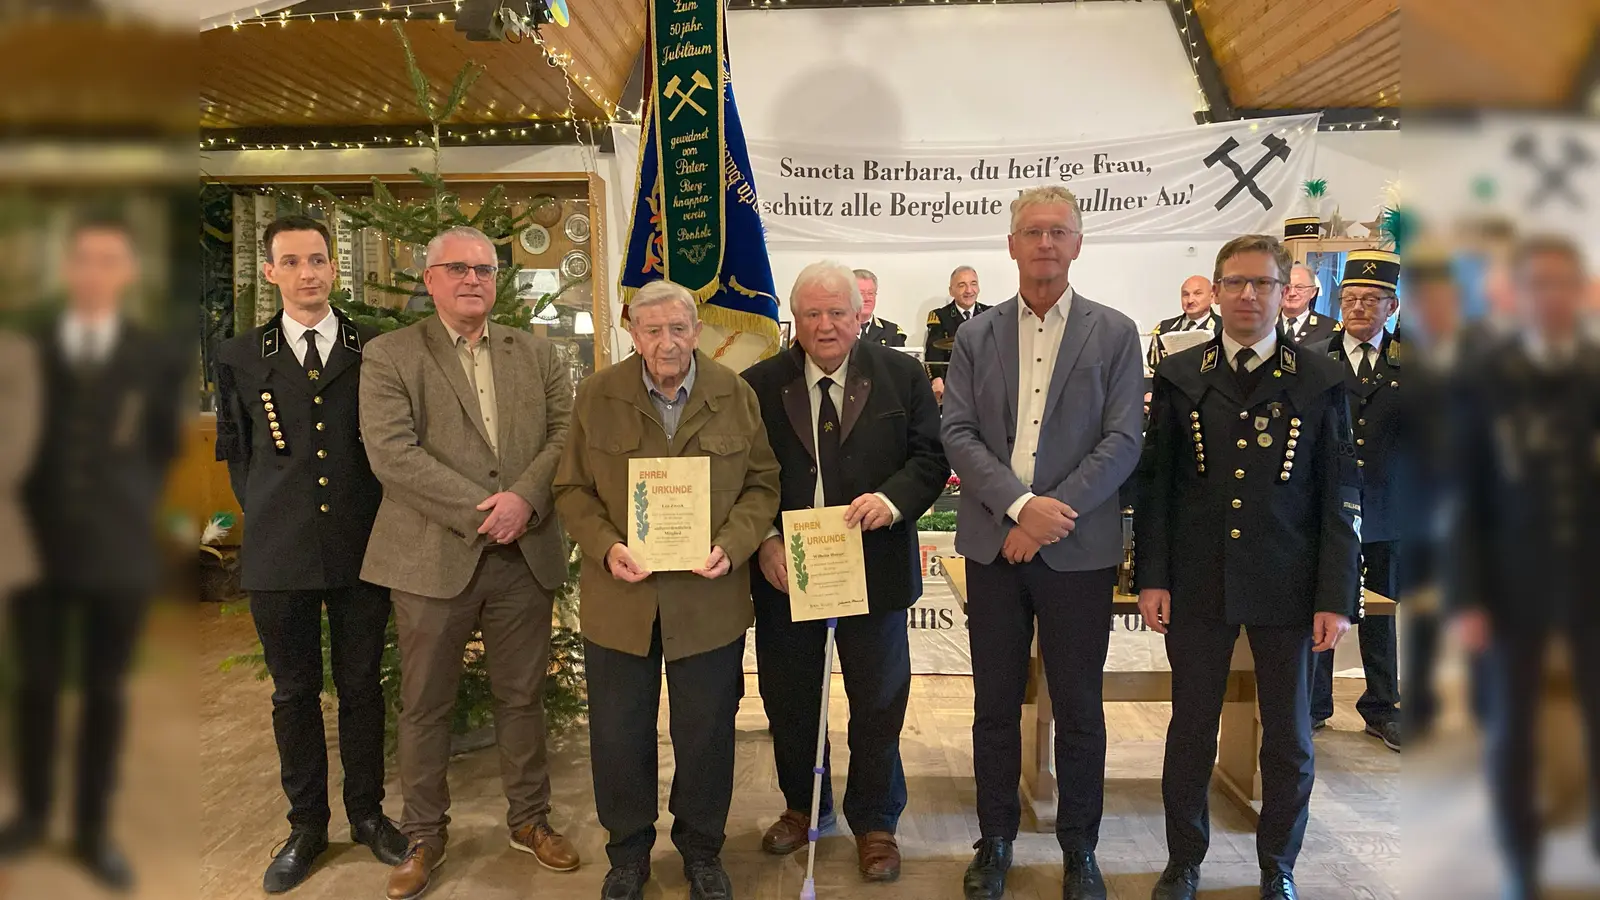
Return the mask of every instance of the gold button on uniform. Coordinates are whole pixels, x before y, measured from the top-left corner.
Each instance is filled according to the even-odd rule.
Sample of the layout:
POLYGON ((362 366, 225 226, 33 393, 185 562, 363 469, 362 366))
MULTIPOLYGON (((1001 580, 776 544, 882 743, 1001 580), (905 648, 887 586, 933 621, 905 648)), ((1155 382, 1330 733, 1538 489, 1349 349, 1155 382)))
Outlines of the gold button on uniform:
POLYGON ((316 454, 319 459, 325 459, 327 456, 327 450, 318 450, 316 454))
POLYGON ((1246 410, 1241 410, 1239 414, 1239 420, 1248 420, 1249 416, 1249 412, 1246 410))
POLYGON ((1232 508, 1237 509, 1242 508, 1242 500, 1236 498, 1231 501, 1232 508))
POLYGON ((316 431, 325 431, 325 424, 321 422, 314 423, 316 431))
MULTIPOLYGON (((1234 539, 1238 539, 1241 535, 1240 529, 1232 529, 1230 532, 1230 537, 1234 539)), ((324 506, 324 510, 326 509, 324 506)))
POLYGON ((322 396, 318 395, 313 398, 314 404, 318 405, 322 405, 324 401, 322 396))
POLYGON ((327 486, 329 483, 329 479, 325 476, 318 478, 318 484, 321 486, 327 486))
POLYGON ((1358 438, 1355 443, 1359 446, 1364 446, 1365 443, 1364 438, 1358 438))
POLYGON ((1364 418, 1358 419, 1358 425, 1365 426, 1367 422, 1364 418))
POLYGON ((1357 463, 1358 467, 1364 467, 1365 463, 1364 464, 1364 460, 1360 460, 1358 459, 1357 463))
POLYGON ((286 449, 286 442, 282 440, 277 440, 275 445, 277 449, 286 449))
POLYGON ((1240 449, 1245 449, 1248 445, 1248 441, 1241 438, 1236 442, 1236 446, 1240 449))
POLYGON ((322 504, 319 508, 321 512, 326 513, 330 512, 330 508, 328 504, 322 504))
POLYGON ((1243 479, 1245 476, 1245 471, 1242 469, 1235 469, 1234 475, 1236 479, 1243 479))

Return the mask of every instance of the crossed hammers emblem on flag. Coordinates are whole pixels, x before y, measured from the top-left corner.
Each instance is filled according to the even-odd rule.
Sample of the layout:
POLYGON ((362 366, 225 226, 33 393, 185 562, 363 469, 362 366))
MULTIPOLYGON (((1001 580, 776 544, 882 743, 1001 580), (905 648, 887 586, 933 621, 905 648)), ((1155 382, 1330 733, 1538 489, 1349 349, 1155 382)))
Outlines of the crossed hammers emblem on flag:
POLYGON ((1287 161, 1290 155, 1290 148, 1287 142, 1275 134, 1269 134, 1261 142, 1268 150, 1254 164, 1248 173, 1230 154, 1241 145, 1232 135, 1203 160, 1208 168, 1220 163, 1232 171, 1236 178, 1236 184, 1216 202, 1215 209, 1221 210, 1243 191, 1247 190, 1262 206, 1265 211, 1274 208, 1271 198, 1260 189, 1254 179, 1275 159, 1287 161))
POLYGON ((692 82, 686 91, 681 86, 681 77, 673 76, 666 85, 663 92, 665 96, 679 98, 678 104, 668 116, 668 121, 673 121, 686 104, 691 106, 702 115, 706 115, 708 111, 691 97, 699 89, 704 88, 710 90, 713 86, 707 77, 703 72, 697 70, 692 73, 692 82))

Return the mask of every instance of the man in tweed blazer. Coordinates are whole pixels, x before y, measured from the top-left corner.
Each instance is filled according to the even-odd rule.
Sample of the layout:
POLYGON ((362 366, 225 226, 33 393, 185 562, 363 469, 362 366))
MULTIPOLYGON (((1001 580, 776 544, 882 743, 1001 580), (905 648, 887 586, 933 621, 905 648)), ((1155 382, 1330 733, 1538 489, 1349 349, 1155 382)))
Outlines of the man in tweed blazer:
POLYGON ((549 342, 518 329, 487 322, 495 297, 496 253, 491 241, 473 228, 456 228, 442 233, 429 244, 424 278, 439 315, 371 341, 364 352, 359 414, 368 457, 384 491, 362 569, 362 579, 391 588, 401 653, 403 710, 399 720, 399 762, 404 805, 401 827, 411 842, 406 858, 391 874, 387 895, 392 900, 410 900, 425 892, 447 844, 449 729, 466 644, 475 626, 482 631, 489 667, 512 847, 532 854, 548 869, 571 872, 580 864, 575 850, 548 822, 550 790, 546 760, 543 692, 549 657, 554 592, 564 581, 566 553, 553 505, 552 480, 566 437, 573 395, 565 365, 549 342))

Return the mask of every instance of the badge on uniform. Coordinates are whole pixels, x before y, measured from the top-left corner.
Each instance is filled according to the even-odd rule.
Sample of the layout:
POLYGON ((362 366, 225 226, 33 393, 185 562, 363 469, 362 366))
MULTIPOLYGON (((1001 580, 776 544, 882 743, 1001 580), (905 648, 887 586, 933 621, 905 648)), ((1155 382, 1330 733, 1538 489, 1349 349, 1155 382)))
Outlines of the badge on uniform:
POLYGON ((1212 345, 1206 351, 1203 357, 1201 369, 1202 374, 1208 373, 1215 369, 1218 363, 1219 357, 1219 349, 1216 345, 1212 345))
POLYGON ((1283 403, 1275 401, 1269 405, 1270 416, 1274 419, 1282 418, 1283 408, 1283 403))
POLYGON ((1264 431, 1258 435, 1257 442, 1260 447, 1267 448, 1271 446, 1273 442, 1273 439, 1271 434, 1264 431))
POLYGON ((1261 432, 1265 432, 1269 425, 1269 420, 1267 416, 1259 415, 1254 418, 1254 426, 1256 431, 1261 432))

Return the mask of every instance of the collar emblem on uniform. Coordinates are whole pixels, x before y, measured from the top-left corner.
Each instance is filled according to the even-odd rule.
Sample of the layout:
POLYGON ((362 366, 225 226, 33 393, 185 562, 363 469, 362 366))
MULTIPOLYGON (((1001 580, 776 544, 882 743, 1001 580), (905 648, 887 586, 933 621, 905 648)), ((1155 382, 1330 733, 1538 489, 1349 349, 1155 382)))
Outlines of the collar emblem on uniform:
POLYGON ((1398 365, 1400 361, 1400 357, 1401 351, 1397 341, 1391 339, 1388 343, 1385 353, 1388 361, 1391 365, 1398 365))
POLYGON ((280 330, 275 327, 264 331, 262 337, 261 354, 264 359, 272 356, 279 352, 280 346, 280 330))
POLYGON ((1280 346, 1280 364, 1282 371, 1286 372, 1292 375, 1297 374, 1297 366, 1296 355, 1288 345, 1284 344, 1280 346))
POLYGON ((830 421, 822 423, 822 430, 825 432, 830 432, 834 430, 834 423, 830 421))
POLYGON ((361 342, 358 331, 352 326, 347 324, 341 324, 341 333, 342 343, 344 347, 356 353, 361 353, 361 342))
POLYGON ((1319 321, 1318 317, 1313 313, 1308 319, 1307 324, 1313 326, 1317 325, 1319 321))
POLYGON ((1214 345, 1207 349, 1203 357, 1201 369, 1201 374, 1208 373, 1215 369, 1218 363, 1220 353, 1218 347, 1214 345))

